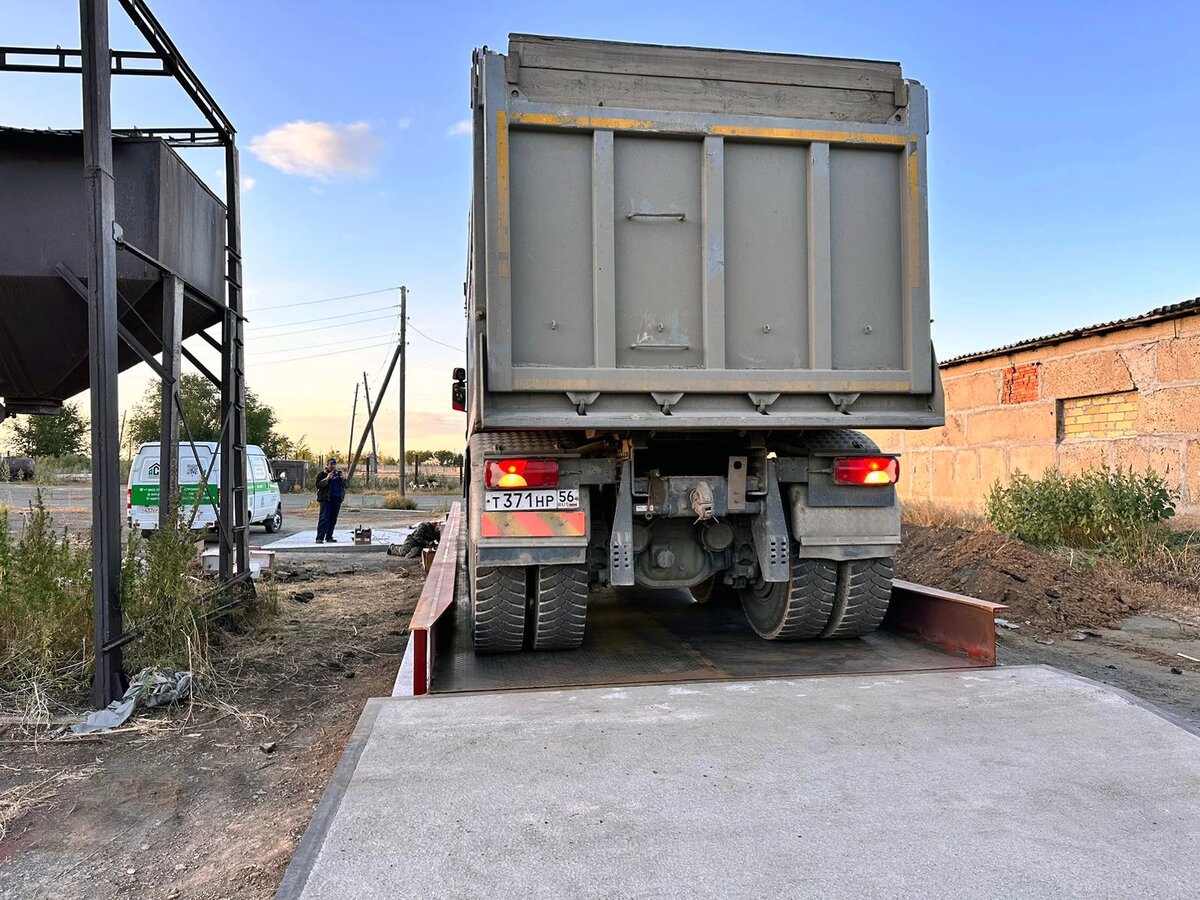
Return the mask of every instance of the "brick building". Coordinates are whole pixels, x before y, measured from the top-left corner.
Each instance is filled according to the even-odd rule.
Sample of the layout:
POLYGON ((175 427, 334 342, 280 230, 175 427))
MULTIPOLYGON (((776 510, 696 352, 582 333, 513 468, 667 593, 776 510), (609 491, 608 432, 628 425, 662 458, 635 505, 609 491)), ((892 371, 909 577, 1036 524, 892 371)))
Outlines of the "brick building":
POLYGON ((1153 467, 1178 495, 1178 512, 1200 516, 1200 297, 1130 318, 1024 341, 992 350, 957 357, 940 364, 946 399, 946 426, 935 430, 872 432, 882 448, 903 454, 900 492, 903 499, 932 501, 960 508, 980 510, 992 482, 1006 480, 1017 470, 1036 476, 1051 466, 1069 473, 1102 465, 1142 471, 1153 467))

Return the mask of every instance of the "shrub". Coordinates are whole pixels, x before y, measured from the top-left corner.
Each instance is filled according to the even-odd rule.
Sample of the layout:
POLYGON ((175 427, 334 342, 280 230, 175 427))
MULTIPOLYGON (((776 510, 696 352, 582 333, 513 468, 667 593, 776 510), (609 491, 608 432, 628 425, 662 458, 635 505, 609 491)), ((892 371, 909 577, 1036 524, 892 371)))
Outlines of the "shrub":
POLYGON ((385 494, 382 504, 383 508, 395 510, 413 510, 417 509, 417 504, 411 497, 403 496, 398 491, 391 491, 385 494))
POLYGON ((987 518, 997 530, 1014 535, 1032 544, 1047 547, 1064 546, 1107 553, 1132 562, 1148 547, 1162 545, 1167 539, 1165 521, 1174 515, 1172 496, 1161 476, 1152 471, 1141 474, 1104 467, 1069 476, 1049 469, 1036 479, 1017 471, 1008 485, 993 484, 986 502, 987 518))
MULTIPOLYGON (((85 691, 90 680, 93 661, 91 550, 87 541, 73 540, 66 530, 56 530, 39 491, 29 508, 23 532, 17 540, 9 529, 7 511, 0 507, 0 690, 29 694, 65 695, 85 691)), ((131 673, 151 665, 190 670, 201 679, 209 674, 208 656, 215 629, 210 632, 209 617, 227 600, 213 580, 199 577, 194 535, 175 514, 167 518, 180 524, 157 530, 146 540, 135 531, 129 535, 121 573, 121 591, 125 632, 138 634, 124 649, 125 669, 131 673)), ((244 623, 272 613, 277 599, 268 584, 257 602, 235 612, 244 623)))

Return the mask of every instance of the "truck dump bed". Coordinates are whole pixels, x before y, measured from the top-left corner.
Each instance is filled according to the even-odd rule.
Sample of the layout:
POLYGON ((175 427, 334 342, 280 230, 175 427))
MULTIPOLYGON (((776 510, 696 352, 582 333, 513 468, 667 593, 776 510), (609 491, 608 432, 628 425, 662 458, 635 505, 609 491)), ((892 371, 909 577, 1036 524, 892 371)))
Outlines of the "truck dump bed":
POLYGON ((468 326, 471 364, 469 400, 473 428, 741 428, 928 427, 942 422, 941 396, 930 342, 925 180, 926 94, 918 83, 904 79, 897 63, 678 48, 512 35, 507 57, 485 49, 475 55, 475 174, 468 326))

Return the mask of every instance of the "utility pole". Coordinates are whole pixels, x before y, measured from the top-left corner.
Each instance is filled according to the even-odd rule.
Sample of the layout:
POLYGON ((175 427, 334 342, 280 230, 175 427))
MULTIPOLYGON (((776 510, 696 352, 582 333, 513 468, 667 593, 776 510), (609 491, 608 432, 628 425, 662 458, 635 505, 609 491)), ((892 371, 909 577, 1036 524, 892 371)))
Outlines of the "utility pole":
POLYGON ((123 696, 126 684, 122 654, 123 623, 120 590, 121 545, 117 371, 117 291, 115 198, 112 147, 111 96, 111 60, 107 0, 79 0, 80 21, 83 123, 83 164, 86 193, 86 231, 89 241, 87 290, 88 294, 90 403, 92 450, 92 544, 95 666, 91 699, 98 709, 123 696))
POLYGON ((406 494, 405 461, 405 423, 406 401, 406 359, 407 355, 406 342, 406 308, 407 290, 406 286, 401 286, 400 355, 399 390, 399 491, 402 497, 406 494))
MULTIPOLYGON (((377 448, 375 429, 372 422, 370 433, 372 450, 371 463, 368 474, 370 483, 373 488, 378 486, 378 468, 379 460, 377 448)), ((368 409, 372 408, 371 400, 369 390, 367 374, 364 370, 363 375, 363 384, 365 401, 368 409)))
POLYGON ((352 480, 368 436, 372 428, 393 373, 396 367, 397 361, 401 354, 401 347, 397 345, 384 378, 382 386, 373 406, 370 410, 369 417, 362 436, 355 451, 346 476, 347 481, 352 480))
POLYGON ((356 382, 355 388, 355 392, 350 429, 350 434, 346 458, 349 459, 353 450, 354 434, 354 430, 356 415, 357 402, 359 390, 359 386, 356 382))

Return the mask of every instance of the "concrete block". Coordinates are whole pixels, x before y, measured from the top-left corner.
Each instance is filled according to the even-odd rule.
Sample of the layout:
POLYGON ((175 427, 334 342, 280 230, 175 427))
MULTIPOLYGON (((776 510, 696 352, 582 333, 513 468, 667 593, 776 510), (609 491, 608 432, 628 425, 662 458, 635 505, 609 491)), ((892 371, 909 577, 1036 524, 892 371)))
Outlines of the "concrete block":
POLYGON ((1016 441, 1044 440, 1053 441, 1056 436, 1055 403, 1042 403, 1013 406, 968 414, 966 424, 966 436, 971 446, 1016 441))
POLYGON ((1090 470, 1097 469, 1105 465, 1107 449, 1112 443, 1105 441, 1068 441, 1059 445, 1057 451, 1057 468, 1065 474, 1071 475, 1090 470))
POLYGON ((963 416, 947 413, 946 423, 942 428, 910 431, 906 433, 905 442, 906 448, 927 448, 964 446, 966 442, 963 427, 963 416))
POLYGON ((979 459, 979 451, 971 449, 960 449, 955 452, 953 463, 953 480, 950 497, 954 500, 959 501, 975 502, 982 494, 980 478, 979 459))
POLYGON ((1054 467, 1055 459, 1055 446, 1053 442, 1044 442, 1010 447, 1008 452, 1010 476, 1018 470, 1032 477, 1040 477, 1046 469, 1054 467))
POLYGON ((903 456, 900 463, 901 473, 898 488, 901 497, 912 500, 929 500, 931 495, 931 453, 927 451, 912 451, 903 456))
POLYGON ((931 475, 931 500, 940 503, 951 503, 956 496, 954 481, 954 463, 956 451, 952 450, 935 450, 929 454, 931 475))
POLYGON ((1142 342, 1120 350, 1120 354, 1127 367, 1134 382, 1139 385, 1148 386, 1154 384, 1156 380, 1156 355, 1155 351, 1157 339, 1142 342))
POLYGON ((1200 385, 1163 388, 1142 396, 1139 403, 1140 409, 1136 427, 1140 432, 1149 434, 1200 433, 1200 385))
POLYGON ((1186 444, 1184 456, 1185 471, 1181 483, 1185 489, 1183 499, 1189 507, 1200 508, 1200 440, 1189 440, 1186 444))
POLYGON ((1058 399, 1091 396, 1133 390, 1135 385, 1128 366, 1116 350, 1103 350, 1064 358, 1049 358, 1045 360, 1042 369, 1042 396, 1058 399))
POLYGON ((1192 337, 1183 337, 1160 341, 1156 346, 1157 366, 1156 374, 1159 382, 1192 381, 1200 380, 1200 335, 1192 337))
POLYGON ((943 382, 947 408, 957 411, 998 405, 1000 396, 1000 370, 990 371, 945 378, 943 382))
POLYGON ((1150 443, 1144 435, 1140 437, 1123 439, 1113 443, 1110 456, 1113 467, 1138 473, 1142 473, 1153 470, 1167 481, 1169 486, 1177 489, 1180 485, 1182 468, 1179 443, 1168 444, 1150 443))
POLYGON ((979 475, 980 497, 984 496, 996 480, 1006 484, 1009 479, 1007 453, 1006 449, 1002 447, 989 446, 980 448, 978 452, 979 456, 979 475))

